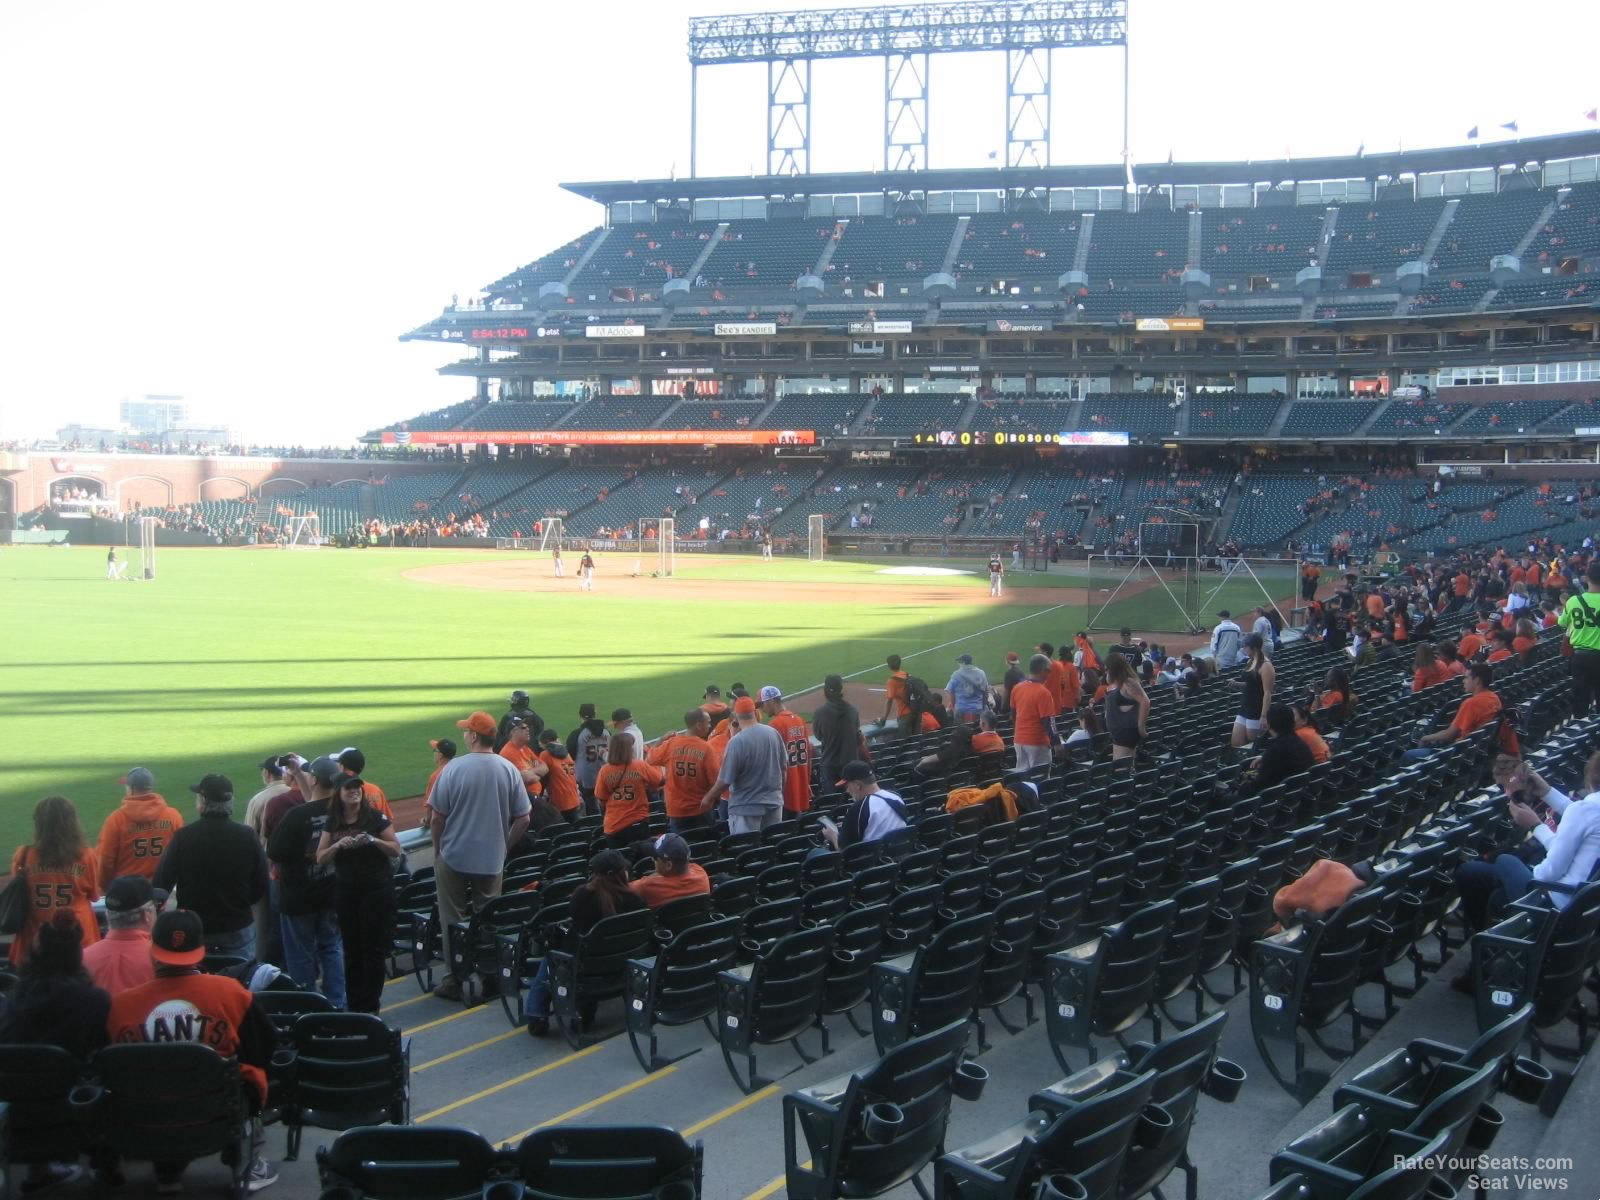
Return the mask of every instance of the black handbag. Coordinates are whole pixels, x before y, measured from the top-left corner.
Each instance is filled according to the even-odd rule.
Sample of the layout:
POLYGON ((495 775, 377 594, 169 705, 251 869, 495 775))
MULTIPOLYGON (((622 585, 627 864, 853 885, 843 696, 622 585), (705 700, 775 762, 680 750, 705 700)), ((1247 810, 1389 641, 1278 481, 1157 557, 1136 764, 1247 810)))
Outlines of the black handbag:
POLYGON ((16 935, 21 932, 27 918, 30 900, 25 870, 19 868, 11 880, 0 893, 0 934, 16 935))

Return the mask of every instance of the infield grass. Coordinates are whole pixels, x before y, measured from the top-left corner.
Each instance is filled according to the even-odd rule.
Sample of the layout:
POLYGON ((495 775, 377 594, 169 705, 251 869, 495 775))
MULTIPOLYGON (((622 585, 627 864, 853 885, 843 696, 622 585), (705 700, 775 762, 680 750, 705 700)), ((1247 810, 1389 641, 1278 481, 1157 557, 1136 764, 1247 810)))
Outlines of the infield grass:
POLYGON ((678 558, 694 576, 727 580, 726 595, 699 590, 681 600, 606 593, 606 578, 632 569, 632 554, 603 554, 597 591, 526 592, 455 587, 406 579, 407 568, 497 557, 484 551, 162 549, 155 582, 105 581, 103 548, 7 547, 0 557, 0 845, 12 847, 30 836, 32 807, 44 794, 64 793, 78 806, 90 838, 121 795, 118 778, 135 764, 155 770, 160 791, 188 812, 187 786, 211 770, 230 775, 242 800, 259 787, 256 765, 266 754, 292 750, 311 756, 358 744, 367 754, 370 775, 394 797, 418 794, 432 766, 426 739, 456 735, 454 720, 479 707, 500 715, 511 688, 527 687, 545 721, 565 733, 582 701, 631 708, 648 737, 677 726, 708 683, 807 688, 832 671, 877 679, 885 656, 961 641, 911 664, 938 688, 963 648, 998 677, 1006 651, 1072 634, 1082 606, 996 604, 977 575, 931 579, 878 574, 882 564, 678 558), (849 599, 826 602, 743 585, 800 580, 851 585, 849 599))

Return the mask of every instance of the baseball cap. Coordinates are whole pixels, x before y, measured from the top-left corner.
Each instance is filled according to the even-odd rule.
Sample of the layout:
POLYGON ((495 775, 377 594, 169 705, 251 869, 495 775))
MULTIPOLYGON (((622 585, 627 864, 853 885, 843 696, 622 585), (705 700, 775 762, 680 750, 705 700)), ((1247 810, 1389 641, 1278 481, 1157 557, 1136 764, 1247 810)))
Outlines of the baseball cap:
POLYGON ((228 777, 218 774, 208 774, 197 783, 190 786, 190 791, 208 800, 224 801, 233 799, 233 786, 228 777))
POLYGON ((529 699, 529 694, 524 690, 518 689, 512 691, 510 695, 510 700, 513 705, 520 703, 526 703, 529 699))
POLYGON ((518 717, 512 717, 507 723, 507 731, 520 728, 525 729, 529 728, 529 723, 524 718, 518 717))
POLYGON ((967 653, 963 653, 957 659, 958 663, 966 665, 971 665, 973 661, 971 654, 967 653))
POLYGON ((153 788, 156 778, 148 768, 136 767, 127 772, 121 781, 122 783, 135 791, 147 791, 153 788))
POLYGON ((469 731, 482 736, 491 736, 495 734, 498 727, 494 718, 487 712, 479 710, 472 713, 465 719, 456 722, 457 728, 469 731))
POLYGON ((633 720, 631 710, 625 707, 620 707, 612 711, 611 718, 612 722, 620 722, 633 720))
POLYGON ((704 690, 704 695, 711 696, 720 696, 721 692, 720 687, 715 684, 709 684, 704 690))
POLYGON ((365 784, 363 779, 359 776, 347 776, 339 781, 339 786, 341 790, 352 787, 364 788, 365 784))
POLYGON ((748 696, 741 696, 736 702, 734 706, 734 711, 736 715, 745 716, 753 716, 756 712, 756 705, 754 700, 748 696))
POLYGON ((326 756, 320 756, 309 764, 306 770, 316 783, 326 785, 333 784, 343 777, 345 773, 344 768, 333 758, 326 756))
POLYGON ((160 914, 151 935, 151 956, 158 963, 175 966, 196 966, 203 960, 205 953, 203 926, 200 917, 190 910, 180 909, 160 914))
POLYGON ((430 739, 428 743, 432 749, 436 750, 447 759, 455 757, 457 748, 453 740, 446 738, 430 739))
POLYGON ((579 705, 579 715, 581 719, 590 719, 596 717, 596 708, 594 704, 586 702, 579 705))
POLYGON ((283 770, 280 760, 282 756, 274 754, 264 759, 259 765, 259 769, 270 773, 276 776, 281 775, 283 770))
POLYGON ((554 728, 546 727, 541 732, 539 736, 541 742, 550 743, 559 742, 559 734, 554 728))
POLYGON ((130 912, 152 903, 159 905, 165 902, 168 895, 166 891, 153 888, 146 877, 135 875, 126 875, 114 878, 106 889, 105 906, 109 912, 130 912))
POLYGON ((842 786, 846 783, 867 781, 876 778, 873 769, 867 762, 859 760, 852 760, 841 769, 841 777, 836 786, 842 786))
POLYGON ((676 834, 669 833, 661 836, 655 841, 653 850, 654 856, 676 862, 689 862, 691 855, 690 846, 684 838, 676 834))
POLYGON ((759 692, 759 698, 761 702, 764 702, 782 699, 782 694, 780 689, 773 685, 764 685, 759 692))

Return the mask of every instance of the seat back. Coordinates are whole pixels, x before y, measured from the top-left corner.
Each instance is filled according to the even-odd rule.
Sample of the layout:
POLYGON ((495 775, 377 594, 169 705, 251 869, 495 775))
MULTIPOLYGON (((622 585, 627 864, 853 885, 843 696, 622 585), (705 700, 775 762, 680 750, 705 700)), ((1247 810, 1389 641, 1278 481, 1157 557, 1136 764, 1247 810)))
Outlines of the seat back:
POLYGON ((689 928, 711 920, 712 899, 709 894, 684 896, 661 905, 653 909, 655 929, 659 932, 674 936, 689 928))
POLYGON ((135 1161, 186 1161, 229 1151, 249 1153, 244 1097, 237 1063, 196 1042, 116 1044, 96 1053, 92 1066, 105 1091, 100 1117, 100 1141, 109 1149, 135 1161))
POLYGON ((1423 1146, 1418 1146, 1414 1140, 1408 1140, 1404 1146, 1405 1152, 1385 1156, 1380 1152, 1379 1162, 1393 1163, 1389 1168, 1371 1176, 1349 1194, 1349 1200, 1417 1200, 1426 1195, 1430 1184, 1437 1174, 1436 1166, 1448 1156, 1449 1134, 1441 1134, 1423 1146))
POLYGON ((1439 1069, 1444 1080, 1457 1075, 1460 1079, 1444 1090, 1421 1111, 1405 1132, 1431 1139, 1442 1133, 1449 1133, 1445 1151, 1446 1156, 1454 1156, 1463 1146, 1480 1107, 1491 1095, 1501 1071, 1501 1063, 1488 1063, 1475 1071, 1449 1064, 1442 1065, 1439 1069))
POLYGON ((1562 1020, 1570 1011, 1593 959, 1592 952, 1597 930, 1600 926, 1600 882, 1583 885, 1556 919, 1540 963, 1539 977, 1534 994, 1534 1026, 1545 1028, 1562 1020))
POLYGON ((1501 1021, 1482 1033, 1462 1054, 1458 1061, 1460 1065, 1474 1069, 1493 1062, 1502 1062, 1517 1049, 1526 1033, 1529 1024, 1533 1017, 1533 1006, 1525 1004, 1511 1013, 1501 1021))
POLYGON ((902 932, 910 945, 920 945, 926 940, 934 925, 943 894, 942 887, 936 883, 901 892, 888 902, 889 926, 902 932))
POLYGON ((866 1000, 871 992, 871 967, 884 953, 889 915, 888 906, 878 905, 849 911, 833 923, 833 948, 825 981, 823 1012, 829 1014, 846 1012, 866 1000))
POLYGON ((853 886, 851 880, 839 879, 813 887, 802 896, 801 923, 813 925, 833 924, 849 912, 853 886))
POLYGON ((1212 916, 1222 885, 1221 878, 1213 876, 1186 885, 1173 896, 1176 911, 1157 966, 1156 997, 1165 999, 1176 995, 1189 986, 1199 968, 1202 940, 1212 916))
POLYGON ((918 953, 914 963, 909 998, 909 1036, 913 1037, 947 1026, 968 1016, 973 1008, 981 976, 981 968, 992 934, 994 919, 991 913, 981 913, 953 922, 937 933, 929 944, 918 953))
POLYGON ((580 995, 587 999, 596 999, 619 995, 624 991, 627 959, 648 956, 652 950, 652 914, 647 910, 615 914, 601 919, 578 942, 575 954, 575 977, 580 995))
POLYGON ((741 921, 737 918, 724 918, 687 928, 657 951, 653 999, 649 1000, 659 1018, 671 1024, 684 1023, 715 1011, 717 1006, 717 975, 737 964, 741 921))
POLYGON ((1029 966, 1030 954, 1044 904, 1043 891, 1031 891, 1002 900, 995 909, 992 936, 985 955, 977 1000, 979 1006, 997 1006, 1016 995, 1021 988, 1029 966))
POLYGON ((321 993, 295 990, 273 991, 256 992, 254 997, 257 1007, 266 1014, 272 1023, 280 1041, 286 1043, 291 1040, 294 1025, 300 1016, 309 1013, 326 1013, 336 1011, 330 1001, 321 993))
POLYGON ((695 1196, 700 1195, 702 1152, 699 1143, 689 1143, 673 1129, 660 1126, 587 1126, 567 1125, 538 1130, 527 1136, 516 1150, 516 1164, 526 1195, 534 1200, 648 1200, 668 1184, 690 1183, 695 1196))
POLYGON ((370 1200, 458 1200, 479 1195, 496 1165, 497 1153, 491 1144, 475 1131, 454 1127, 380 1126, 352 1129, 340 1134, 330 1147, 319 1149, 316 1156, 324 1185, 342 1184, 370 1200))
POLYGON ((65 1049, 55 1046, 13 1043, 0 1045, 0 1101, 8 1106, 9 1128, 6 1143, 12 1162, 27 1163, 77 1160, 86 1139, 84 1124, 68 1104, 69 1093, 84 1075, 84 1064, 65 1049))
POLYGON ((942 889, 941 907, 962 916, 977 912, 985 903, 985 891, 988 885, 989 871, 988 866, 977 866, 946 876, 942 889))
POLYGON ((492 898, 472 915, 469 925, 469 935, 489 939, 498 934, 514 934, 520 931, 545 903, 540 889, 528 892, 516 891, 492 898))
POLYGON ((756 960, 751 975, 753 993, 751 1003, 752 1039, 761 1044, 791 1039, 813 1024, 820 1010, 834 933, 830 926, 789 933, 766 946, 756 960))
POLYGON ((969 1036, 969 1022, 961 1020, 911 1039, 894 1049, 864 1071, 853 1075, 840 1101, 833 1131, 833 1195, 874 1196, 889 1190, 920 1172, 942 1149, 952 1096, 952 1081, 969 1036), (904 1117, 898 1133, 887 1143, 872 1143, 864 1133, 864 1116, 868 1106, 881 1103, 897 1105, 904 1117))
POLYGON ((899 873, 899 864, 889 862, 863 868, 847 875, 854 880, 854 902, 860 905, 869 905, 885 903, 894 895, 899 873))
POLYGON ((748 941, 764 944, 799 929, 802 901, 796 896, 787 899, 767 901, 754 905, 744 913, 742 920, 742 937, 748 941))
POLYGON ((991 862, 988 883, 989 889, 1004 896, 1013 895, 1024 887, 1030 870, 1032 857, 1030 851, 1022 850, 1000 856, 991 862))
POLYGON ((936 882, 943 857, 942 848, 931 847, 915 851, 899 861, 898 886, 904 890, 918 888, 936 882))
POLYGON ((1110 1078, 1107 1089, 1074 1106, 1045 1129, 1025 1152, 1027 1160, 1014 1167, 1011 1178, 1034 1183, 1044 1174, 1065 1173, 1075 1176, 1088 1192, 1089 1200, 1107 1200, 1120 1194, 1118 1187, 1142 1110, 1150 1102, 1157 1075, 1153 1070, 1140 1073, 1119 1072, 1110 1078))
POLYGON ((1105 931, 1095 993, 1089 1000, 1092 1007, 1094 1029, 1101 1033, 1112 1033, 1127 1027, 1146 1012, 1154 993, 1157 967, 1169 930, 1176 916, 1177 907, 1174 901, 1164 901, 1139 909, 1117 925, 1105 931))
POLYGON ((1149 1102, 1161 1105, 1172 1119, 1172 1126, 1150 1145, 1131 1147, 1123 1171, 1121 1193, 1126 1196, 1141 1195, 1158 1185, 1178 1162, 1186 1149, 1200 1090, 1211 1067, 1228 1014, 1221 1009, 1186 1030, 1153 1045, 1137 1045, 1129 1051, 1129 1070, 1136 1072, 1155 1071, 1156 1077, 1149 1102))
POLYGON ((375 1015, 344 1012, 305 1013, 295 1024, 291 1033, 296 1056, 292 1094, 294 1122, 338 1129, 390 1122, 401 1123, 405 1120, 408 1067, 400 1033, 375 1015))
POLYGON ((1328 917, 1309 952, 1312 956, 1306 979, 1300 1016, 1304 1023, 1313 1027, 1321 1025, 1338 1013, 1350 998, 1360 978, 1361 959, 1370 926, 1382 901, 1382 890, 1374 886, 1354 895, 1328 917))

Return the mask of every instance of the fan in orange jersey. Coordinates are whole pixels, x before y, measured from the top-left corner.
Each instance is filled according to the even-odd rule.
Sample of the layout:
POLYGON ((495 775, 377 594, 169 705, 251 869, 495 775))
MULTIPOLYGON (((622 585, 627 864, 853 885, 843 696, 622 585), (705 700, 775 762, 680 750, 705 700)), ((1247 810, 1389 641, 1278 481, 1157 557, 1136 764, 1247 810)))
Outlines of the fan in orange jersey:
POLYGON ((809 731, 804 720, 785 707, 781 690, 774 685, 763 686, 759 694, 761 711, 767 716, 767 724, 779 732, 784 744, 785 764, 783 783, 783 807, 786 813, 800 813, 809 810, 811 795, 811 748, 809 731))
MULTIPOLYGON (((704 806, 704 799, 717 777, 721 767, 722 755, 720 746, 706 740, 711 731, 711 717, 703 707, 688 710, 684 715, 685 732, 665 738, 649 752, 648 761, 661 769, 665 777, 665 806, 670 832, 675 832, 712 825, 715 816, 704 806)), ((717 727, 724 731, 733 722, 724 720, 717 727)))
POLYGON ((183 824, 182 815, 154 790, 154 776, 147 768, 135 767, 123 779, 125 794, 120 807, 106 817, 98 838, 99 888, 102 893, 114 878, 126 875, 138 875, 148 880, 154 876, 162 855, 172 836, 183 824))
POLYGON ((581 800, 576 779, 575 764, 555 730, 547 728, 540 733, 542 746, 536 769, 543 766, 544 770, 540 777, 548 800, 569 824, 575 824, 579 814, 581 800))

